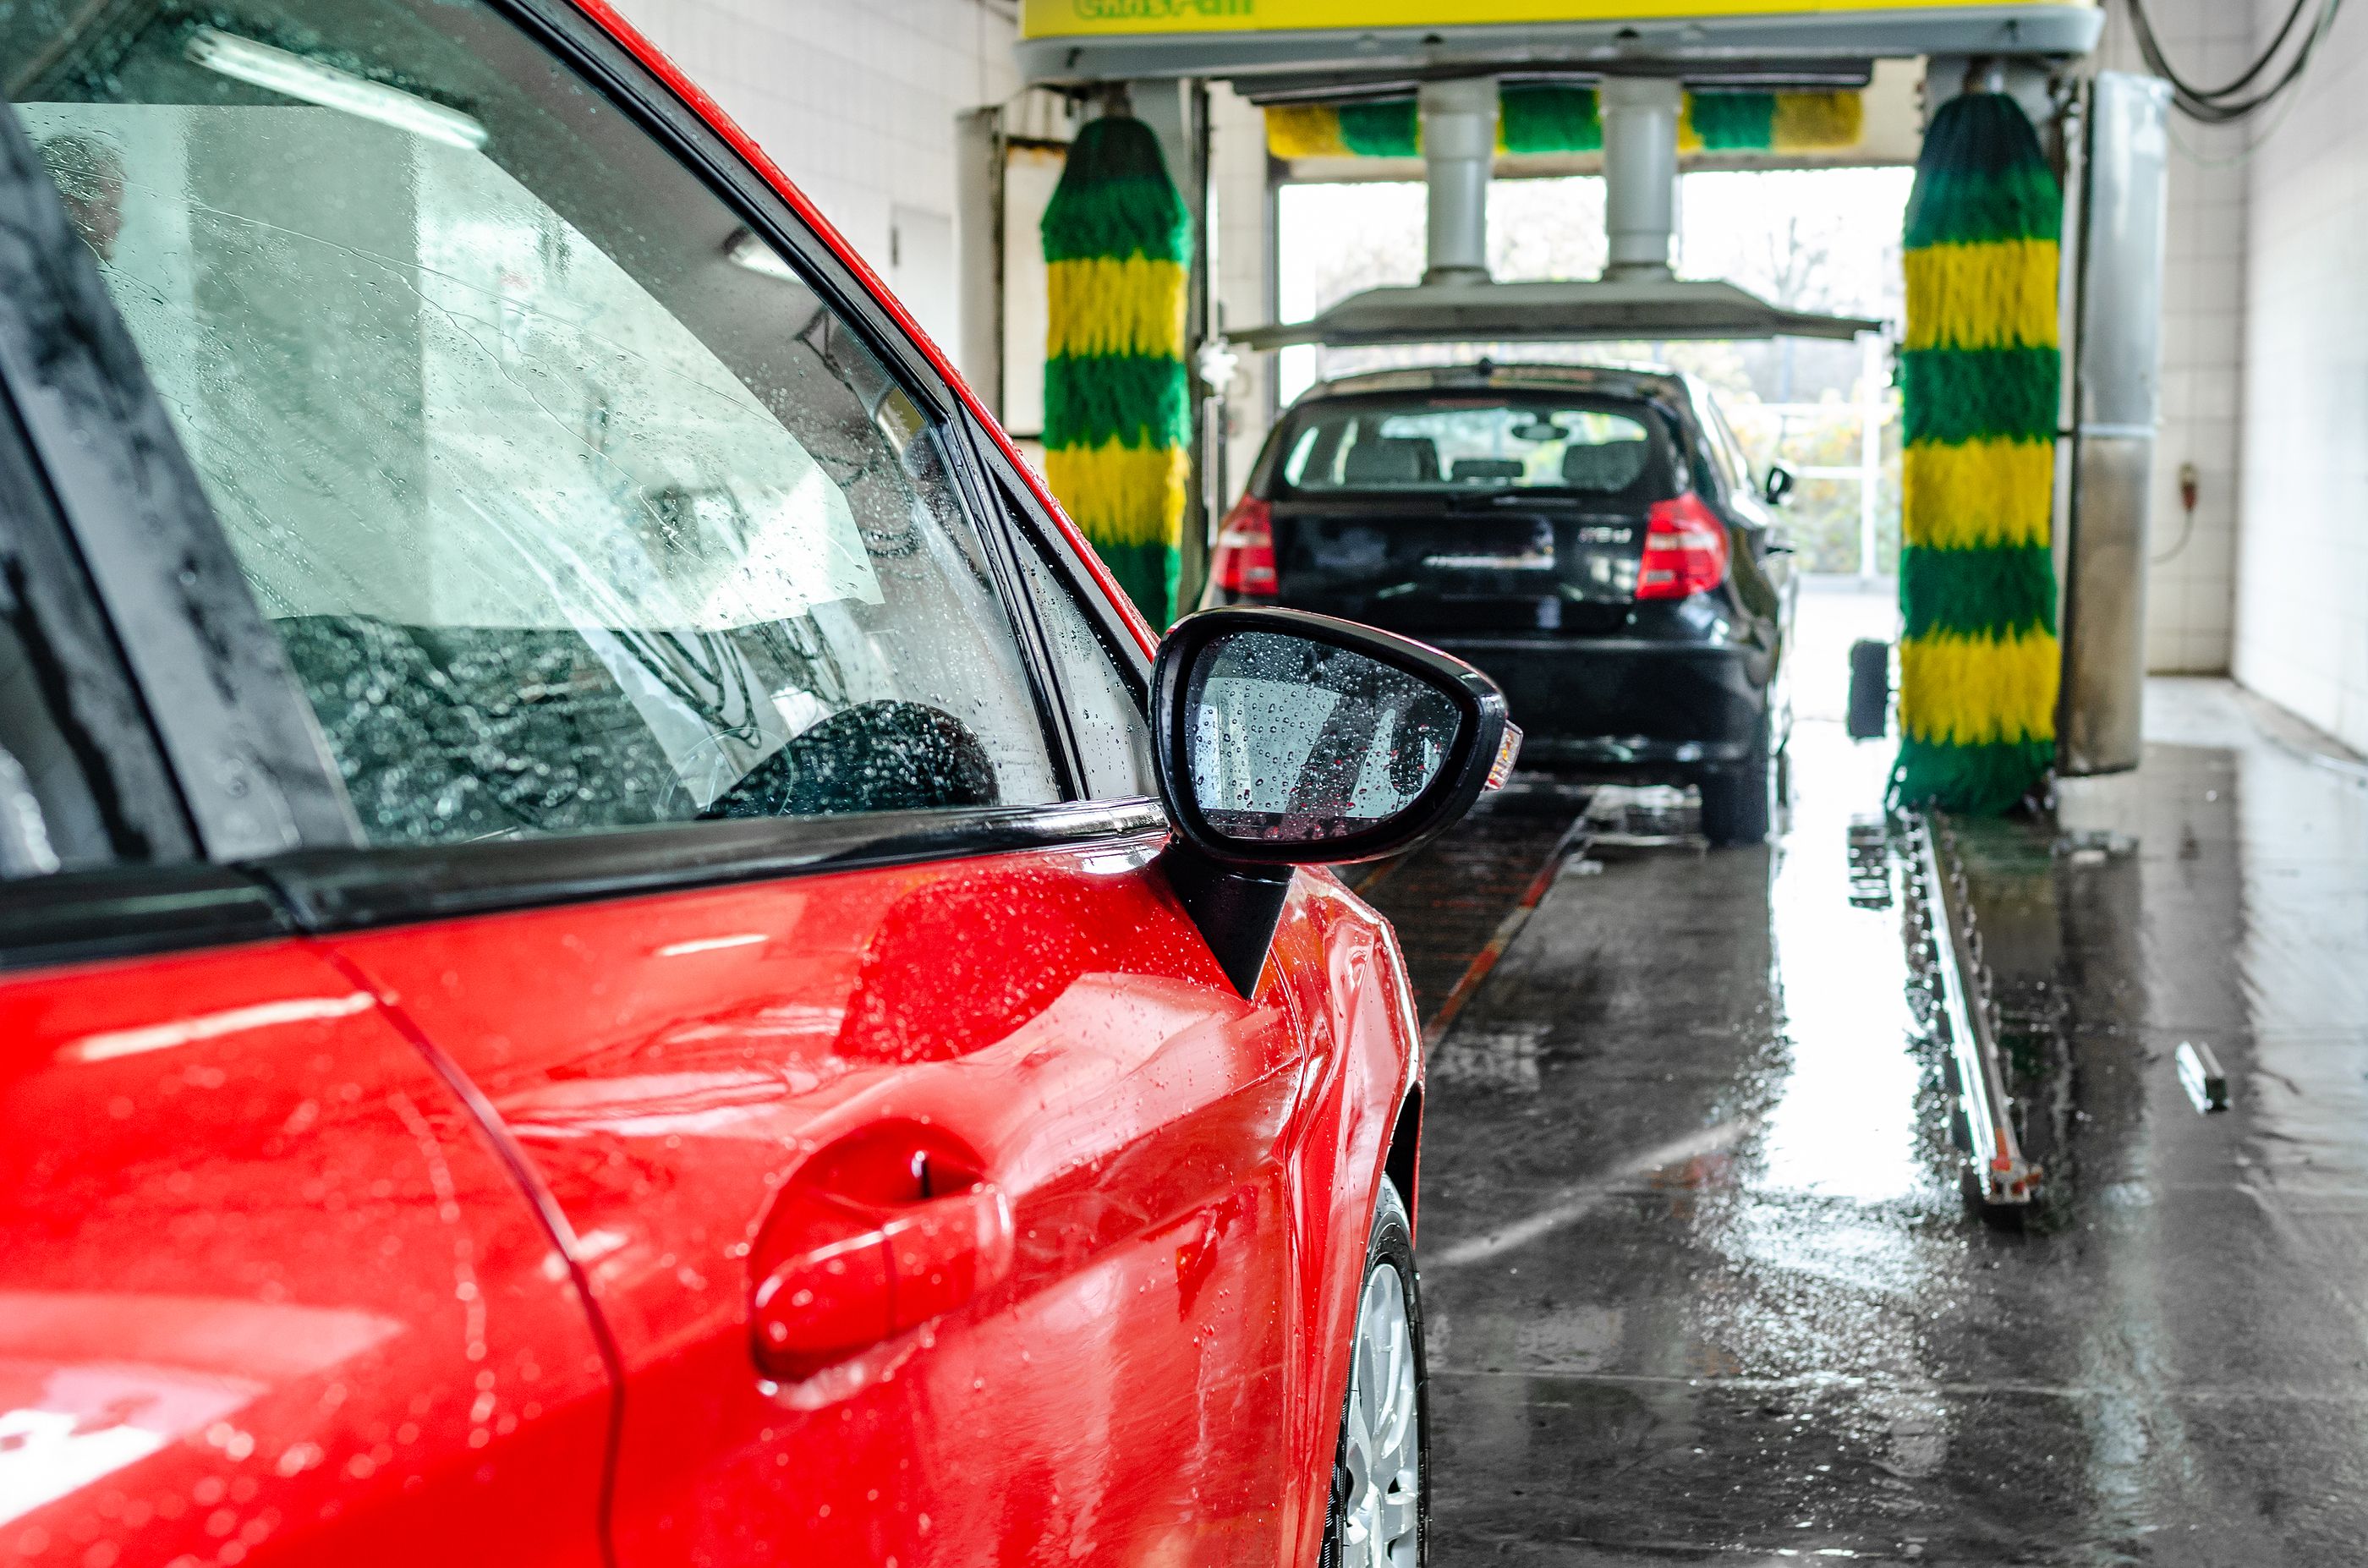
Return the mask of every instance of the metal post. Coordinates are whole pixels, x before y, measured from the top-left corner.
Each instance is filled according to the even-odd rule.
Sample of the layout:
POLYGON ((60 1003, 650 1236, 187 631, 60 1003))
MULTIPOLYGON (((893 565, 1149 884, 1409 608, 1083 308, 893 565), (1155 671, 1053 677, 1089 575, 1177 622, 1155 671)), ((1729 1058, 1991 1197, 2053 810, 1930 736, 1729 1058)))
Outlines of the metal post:
POLYGON ((2159 349, 2167 203, 2169 85, 2152 77, 2104 71, 2092 81, 2079 239, 2081 277, 2075 361, 2076 415, 2066 581, 2063 599, 2063 672, 2057 771, 2072 778, 2135 769, 2142 757, 2146 600, 2151 475, 2159 407, 2159 349))
POLYGON ((1428 194, 1428 266, 1422 280, 1425 284, 1488 283, 1486 204, 1495 153, 1498 111, 1497 84, 1492 77, 1424 82, 1418 91, 1428 194))
POLYGON ((957 365, 973 390, 999 420, 1003 414, 1004 182, 1006 152, 1000 108, 985 108, 956 115, 955 230, 959 275, 957 365))
POLYGON ((1881 464, 1881 400, 1878 384, 1883 363, 1884 340, 1878 334, 1862 334, 1861 499, 1859 574, 1862 583, 1876 576, 1878 491, 1881 464))
MULTIPOLYGON (((1206 85, 1196 79, 1144 80, 1130 85, 1133 112, 1158 136, 1173 181, 1190 214, 1191 247, 1187 286, 1186 358, 1193 381, 1191 406, 1199 410, 1207 389, 1198 383, 1198 351, 1208 336, 1209 266, 1209 131, 1206 85)), ((1213 529, 1205 502, 1207 446, 1204 416, 1196 418, 1190 449, 1197 473, 1187 493, 1186 515, 1178 540, 1178 607, 1195 604, 1205 581, 1213 529)))
POLYGON ((1673 276, 1670 261, 1678 175, 1677 142, 1682 88, 1673 79, 1608 76, 1601 81, 1599 99, 1603 126, 1608 255, 1603 279, 1667 280, 1673 276))

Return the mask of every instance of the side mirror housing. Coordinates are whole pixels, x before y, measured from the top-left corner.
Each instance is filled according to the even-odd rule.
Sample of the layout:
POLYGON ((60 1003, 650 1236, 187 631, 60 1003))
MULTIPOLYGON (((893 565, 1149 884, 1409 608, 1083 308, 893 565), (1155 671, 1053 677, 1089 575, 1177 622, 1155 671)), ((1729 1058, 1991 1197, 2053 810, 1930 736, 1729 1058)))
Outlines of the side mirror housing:
POLYGON ((1781 506, 1787 503, 1797 483, 1797 476, 1786 463, 1771 462, 1765 476, 1762 492, 1765 502, 1771 506, 1781 506))
POLYGON ((1230 607, 1203 611, 1178 621, 1159 648, 1153 678, 1154 756, 1162 795, 1178 836, 1167 858, 1172 883, 1244 995, 1253 988, 1294 865, 1355 862, 1406 853, 1459 821, 1484 790, 1505 783, 1519 752, 1520 731, 1508 721, 1502 692, 1476 669, 1416 642, 1336 619, 1271 607, 1230 607))

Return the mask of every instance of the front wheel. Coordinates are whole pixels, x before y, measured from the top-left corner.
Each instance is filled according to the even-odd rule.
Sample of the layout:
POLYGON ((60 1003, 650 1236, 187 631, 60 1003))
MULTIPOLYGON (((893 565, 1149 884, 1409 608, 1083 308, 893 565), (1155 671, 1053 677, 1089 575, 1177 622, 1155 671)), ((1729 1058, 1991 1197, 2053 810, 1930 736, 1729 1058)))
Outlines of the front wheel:
POLYGON ((1320 1568, 1420 1568, 1427 1559, 1429 1524, 1427 1386, 1418 1290, 1407 1213, 1392 1182, 1383 1179, 1377 1200, 1355 1323, 1349 1385, 1336 1461, 1320 1568))

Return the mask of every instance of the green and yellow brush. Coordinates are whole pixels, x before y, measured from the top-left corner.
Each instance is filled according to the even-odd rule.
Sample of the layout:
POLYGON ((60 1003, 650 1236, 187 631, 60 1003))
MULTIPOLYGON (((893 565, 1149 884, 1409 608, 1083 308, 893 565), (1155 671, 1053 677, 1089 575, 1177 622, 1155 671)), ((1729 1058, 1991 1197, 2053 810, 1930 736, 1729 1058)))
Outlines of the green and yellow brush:
POLYGON ((1189 441, 1192 425, 1184 340, 1190 230, 1188 210, 1169 175, 1155 133, 1137 119, 1110 115, 1085 125, 1070 148, 1062 177, 1042 220, 1041 233, 1049 271, 1049 335, 1044 398, 1045 478, 1146 619, 1163 629, 1174 617, 1182 525, 1190 486, 1189 441))
POLYGON ((2003 813, 2042 783, 2054 761, 2059 660, 2051 526, 2060 368, 2056 306, 2062 196, 2023 110, 2004 94, 1966 94, 1942 106, 1928 131, 1906 217, 1907 329, 1899 364, 1904 415, 1901 693, 1903 740, 1892 786, 1900 803, 1982 815, 2003 813))

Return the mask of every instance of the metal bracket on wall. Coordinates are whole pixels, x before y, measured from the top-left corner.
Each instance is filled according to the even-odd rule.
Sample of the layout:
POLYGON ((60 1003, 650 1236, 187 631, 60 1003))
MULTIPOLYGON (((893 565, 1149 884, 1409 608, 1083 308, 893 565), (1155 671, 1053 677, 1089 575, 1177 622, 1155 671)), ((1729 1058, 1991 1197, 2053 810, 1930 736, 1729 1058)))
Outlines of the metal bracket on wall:
POLYGON ((1998 1043, 1998 1015, 1981 950, 1981 936, 1952 835, 1942 819, 1909 815, 1906 832, 1908 864, 1907 914, 1911 960, 1936 1004, 1930 1022, 1945 1049, 1953 1111, 1952 1135, 1967 1158, 1969 1180, 1979 1201, 1988 1206, 2027 1206, 2040 1194, 2043 1172, 2023 1158, 2004 1082, 1998 1043))

